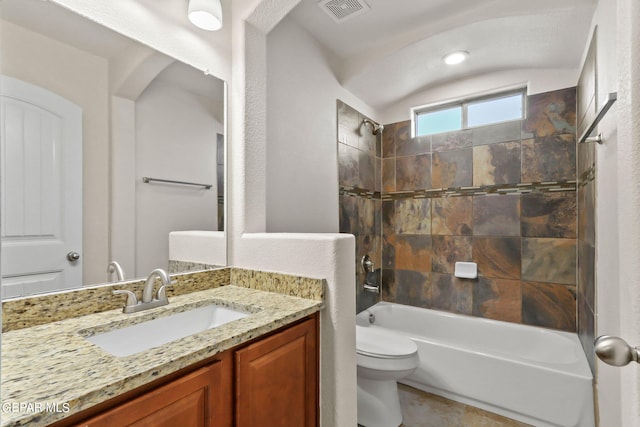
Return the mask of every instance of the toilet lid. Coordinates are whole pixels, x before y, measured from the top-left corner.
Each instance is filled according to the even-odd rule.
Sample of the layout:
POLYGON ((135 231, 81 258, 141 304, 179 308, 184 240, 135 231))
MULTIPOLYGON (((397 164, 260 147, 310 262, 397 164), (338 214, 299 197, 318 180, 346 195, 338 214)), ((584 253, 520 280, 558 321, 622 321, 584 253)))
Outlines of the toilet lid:
POLYGON ((411 340, 402 336, 398 336, 387 330, 377 327, 369 327, 356 325, 356 348, 358 353, 375 357, 386 358, 395 358, 406 357, 416 353, 418 349, 416 344, 411 340))

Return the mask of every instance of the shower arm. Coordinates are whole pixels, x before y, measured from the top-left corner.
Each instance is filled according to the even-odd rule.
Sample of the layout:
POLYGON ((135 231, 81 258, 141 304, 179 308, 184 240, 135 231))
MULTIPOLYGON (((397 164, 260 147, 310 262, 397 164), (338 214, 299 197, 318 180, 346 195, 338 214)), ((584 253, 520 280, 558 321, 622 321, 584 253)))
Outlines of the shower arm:
POLYGON ((363 119, 362 123, 361 121, 361 127, 362 125, 366 126, 368 124, 371 126, 373 135, 377 135, 381 134, 384 128, 384 126, 380 124, 378 124, 368 119, 363 119))

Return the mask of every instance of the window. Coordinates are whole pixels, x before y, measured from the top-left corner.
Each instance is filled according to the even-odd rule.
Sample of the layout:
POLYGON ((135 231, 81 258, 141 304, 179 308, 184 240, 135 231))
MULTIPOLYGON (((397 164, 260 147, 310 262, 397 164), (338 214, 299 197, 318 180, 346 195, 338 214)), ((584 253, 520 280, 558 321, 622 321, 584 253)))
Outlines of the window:
POLYGON ((415 136, 420 136, 465 129, 492 124, 515 120, 524 119, 524 102, 525 88, 517 90, 473 99, 468 99, 453 103, 431 107, 420 107, 413 109, 415 136))

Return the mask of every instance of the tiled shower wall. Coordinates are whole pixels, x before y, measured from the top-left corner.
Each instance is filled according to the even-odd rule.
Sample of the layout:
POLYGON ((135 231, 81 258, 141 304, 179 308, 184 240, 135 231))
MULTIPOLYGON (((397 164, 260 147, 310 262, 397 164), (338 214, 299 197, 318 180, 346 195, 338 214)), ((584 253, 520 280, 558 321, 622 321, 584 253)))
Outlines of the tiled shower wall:
POLYGON ((368 118, 339 100, 337 104, 338 120, 338 146, 340 201, 340 232, 352 234, 356 237, 356 299, 358 312, 376 303, 379 298, 378 294, 365 291, 363 287, 365 275, 360 264, 361 259, 365 254, 369 255, 374 264, 374 269, 380 269, 382 256, 381 251, 381 210, 380 189, 381 135, 375 137, 370 126, 361 124, 368 118), (359 189, 345 193, 344 189, 359 189))
MULTIPOLYGON (((489 318, 571 331, 576 330, 576 234, 575 151, 576 89, 570 88, 527 97, 527 120, 417 138, 410 138, 410 121, 387 125, 383 135, 381 169, 381 192, 366 196, 382 200, 382 300, 489 318), (455 261, 472 261, 478 264, 479 278, 472 280, 455 278, 453 273, 455 261)), ((341 231, 350 232, 345 220, 363 222, 363 215, 345 200, 360 198, 362 192, 354 180, 350 186, 343 180, 344 148, 340 154, 341 186, 341 231)), ((368 305, 360 302, 359 309, 368 305)))
MULTIPOLYGON (((578 319, 578 334, 593 373, 595 370, 596 358, 594 348, 596 310, 595 305, 596 277, 595 272, 596 252, 595 248, 596 240, 595 215, 596 193, 596 162, 595 143, 583 143, 578 146, 578 269, 577 299, 578 319)), ((596 109, 599 104, 596 98, 596 33, 594 33, 577 87, 578 136, 582 134, 593 121, 597 113, 596 109)))

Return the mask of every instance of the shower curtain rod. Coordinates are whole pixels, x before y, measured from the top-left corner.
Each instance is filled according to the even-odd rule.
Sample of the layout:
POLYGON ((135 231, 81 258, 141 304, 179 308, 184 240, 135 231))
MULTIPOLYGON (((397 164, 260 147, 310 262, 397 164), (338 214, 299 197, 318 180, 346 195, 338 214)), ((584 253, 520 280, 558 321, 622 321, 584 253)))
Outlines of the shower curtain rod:
POLYGON ((601 134, 590 138, 589 136, 598 125, 599 123, 610 108, 617 99, 617 92, 612 92, 608 94, 605 104, 597 114, 591 125, 587 128, 578 141, 579 143, 590 142, 596 142, 600 144, 603 143, 601 134))

